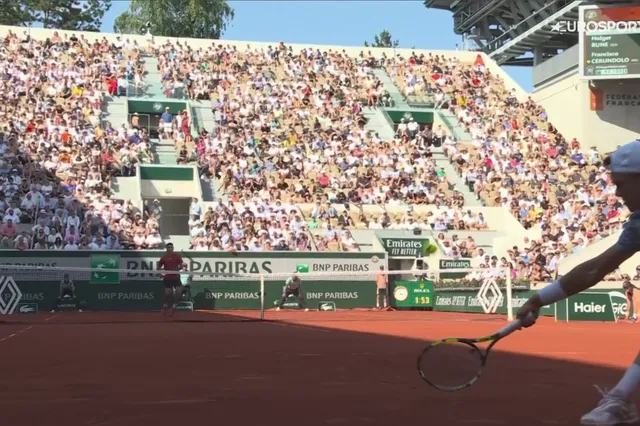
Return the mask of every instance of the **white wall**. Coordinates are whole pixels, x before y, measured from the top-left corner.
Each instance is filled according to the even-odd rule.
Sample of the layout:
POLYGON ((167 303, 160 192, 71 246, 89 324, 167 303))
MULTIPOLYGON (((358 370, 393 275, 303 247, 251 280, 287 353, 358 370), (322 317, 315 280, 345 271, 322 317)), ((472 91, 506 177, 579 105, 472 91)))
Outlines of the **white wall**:
POLYGON ((196 197, 200 199, 202 198, 201 193, 197 192, 193 181, 177 181, 155 180, 141 180, 141 193, 143 198, 179 198, 196 197))
POLYGON ((598 111, 588 110, 586 114, 586 122, 589 133, 588 137, 592 142, 601 141, 615 149, 616 145, 623 144, 637 139, 640 135, 640 121, 638 117, 640 110, 640 83, 636 80, 620 80, 616 81, 595 81, 595 89, 602 92, 602 110, 598 111))
POLYGON ((580 79, 577 72, 535 92, 532 98, 543 106, 547 112, 551 123, 569 140, 575 137, 581 142, 583 147, 597 146, 602 152, 608 152, 614 150, 616 146, 636 139, 640 134, 640 121, 637 116, 640 111, 640 83, 627 80, 619 82, 609 81, 595 82, 593 87, 602 91, 603 101, 603 109, 599 111, 591 111, 591 87, 589 81, 580 79), (617 105, 615 101, 622 97, 626 97, 621 102, 629 104, 625 106, 617 105))
POLYGON ((585 114, 589 109, 589 91, 586 81, 582 81, 578 78, 578 74, 574 73, 544 88, 533 93, 532 98, 543 106, 547 112, 551 123, 569 140, 575 137, 580 141, 584 141, 587 134, 585 123, 585 114))

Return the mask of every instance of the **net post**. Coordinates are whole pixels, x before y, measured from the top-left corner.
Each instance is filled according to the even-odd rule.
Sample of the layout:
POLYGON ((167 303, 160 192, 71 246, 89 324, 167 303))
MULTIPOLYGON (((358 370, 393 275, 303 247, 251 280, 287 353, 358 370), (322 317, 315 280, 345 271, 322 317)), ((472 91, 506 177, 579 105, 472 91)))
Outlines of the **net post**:
POLYGON ((509 321, 513 321, 514 317, 513 316, 512 290, 511 269, 510 267, 506 267, 506 282, 507 304, 507 316, 509 321))
POLYGON ((265 284, 264 274, 261 274, 260 277, 260 320, 264 320, 265 310, 264 302, 265 298, 265 287, 264 282, 265 284))

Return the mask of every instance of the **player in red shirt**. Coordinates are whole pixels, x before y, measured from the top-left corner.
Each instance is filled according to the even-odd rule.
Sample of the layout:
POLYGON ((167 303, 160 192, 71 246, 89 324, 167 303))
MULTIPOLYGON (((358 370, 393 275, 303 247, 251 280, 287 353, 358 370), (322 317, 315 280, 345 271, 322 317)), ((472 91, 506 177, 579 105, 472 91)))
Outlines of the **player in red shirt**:
MULTIPOLYGON (((164 315, 167 312, 171 295, 173 295, 174 301, 172 308, 169 312, 169 316, 173 315, 181 298, 182 292, 182 285, 179 273, 164 273, 163 280, 165 290, 164 295, 164 303, 162 311, 164 315)), ((182 257, 178 254, 174 252, 174 247, 172 243, 168 243, 166 246, 166 254, 161 257, 158 263, 158 270, 171 271, 181 271, 184 264, 182 257)))

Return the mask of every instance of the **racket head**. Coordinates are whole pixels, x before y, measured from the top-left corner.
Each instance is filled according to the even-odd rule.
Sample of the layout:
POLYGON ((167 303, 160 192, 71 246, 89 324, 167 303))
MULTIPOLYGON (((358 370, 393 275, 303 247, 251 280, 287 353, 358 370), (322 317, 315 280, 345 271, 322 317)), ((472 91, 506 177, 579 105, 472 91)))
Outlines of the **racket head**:
POLYGON ((476 341, 468 339, 454 339, 441 340, 427 345, 418 357, 417 366, 421 378, 432 387, 441 391, 454 392, 462 390, 474 384, 481 375, 486 361, 486 355, 475 345, 476 341))

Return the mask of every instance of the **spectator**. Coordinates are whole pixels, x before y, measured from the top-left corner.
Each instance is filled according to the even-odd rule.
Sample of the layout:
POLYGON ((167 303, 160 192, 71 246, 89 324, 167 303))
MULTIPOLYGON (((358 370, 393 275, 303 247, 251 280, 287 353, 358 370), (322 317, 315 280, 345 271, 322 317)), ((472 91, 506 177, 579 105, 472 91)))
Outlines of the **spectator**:
MULTIPOLYGON (((477 196, 490 206, 507 207, 525 228, 539 228, 545 236, 559 244, 555 252, 547 245, 540 247, 540 255, 549 261, 538 261, 538 276, 545 276, 552 272, 547 268, 552 258, 554 266, 565 255, 577 252, 621 227, 629 212, 615 195, 615 189, 606 170, 602 166, 602 156, 594 146, 586 152, 581 151, 579 140, 567 142, 548 121, 547 113, 530 98, 520 101, 513 90, 507 90, 500 78, 488 72, 482 64, 464 64, 453 58, 448 59, 435 55, 412 55, 408 60, 399 56, 386 63, 387 70, 406 95, 415 102, 417 97, 435 97, 457 117, 459 124, 472 138, 471 143, 461 143, 445 136, 443 148, 458 172, 477 196)), ((486 225, 483 218, 478 218, 476 225, 486 225)), ((458 222, 458 229, 462 229, 462 224, 458 222)))
MULTIPOLYGON (((111 231, 121 241, 128 240, 127 231, 121 227, 122 205, 109 196, 112 177, 124 170, 131 176, 136 162, 145 161, 145 145, 149 135, 138 135, 134 144, 130 139, 135 135, 124 127, 121 132, 101 120, 103 97, 108 94, 119 95, 128 85, 127 81, 141 75, 138 46, 128 40, 111 45, 106 39, 90 42, 82 36, 60 36, 56 33, 49 40, 36 40, 25 33, 22 37, 10 32, 0 47, 0 72, 6 77, 0 80, 0 95, 3 101, 0 107, 0 124, 4 123, 4 130, 0 135, 0 208, 2 219, 2 248, 73 250, 106 248, 105 238, 111 231)), ((111 244, 117 248, 127 248, 111 244)))
POLYGON ((301 219, 299 211, 293 206, 283 206, 281 202, 271 205, 245 199, 246 204, 237 207, 232 201, 226 204, 219 201, 215 209, 210 206, 201 219, 196 215, 192 214, 189 224, 192 241, 192 248, 198 250, 225 251, 257 251, 274 249, 278 250, 307 251, 311 249, 311 244, 307 236, 308 227, 301 219))

